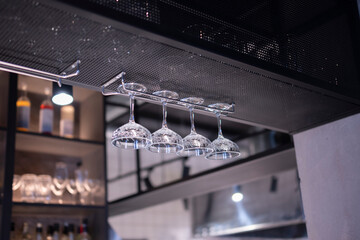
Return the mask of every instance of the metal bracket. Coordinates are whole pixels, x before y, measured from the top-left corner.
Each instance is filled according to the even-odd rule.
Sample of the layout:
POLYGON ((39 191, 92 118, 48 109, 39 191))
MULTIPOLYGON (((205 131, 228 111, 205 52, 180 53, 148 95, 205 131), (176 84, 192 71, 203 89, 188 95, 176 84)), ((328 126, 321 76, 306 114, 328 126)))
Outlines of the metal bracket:
POLYGON ((190 103, 176 99, 173 99, 164 97, 160 97, 156 95, 150 93, 142 92, 134 90, 126 89, 125 85, 125 81, 124 77, 126 74, 125 72, 121 72, 121 73, 117 75, 105 83, 101 86, 102 94, 105 96, 119 95, 128 96, 128 93, 135 93, 135 98, 143 100, 149 102, 161 102, 162 99, 166 99, 169 105, 176 105, 184 107, 189 107, 191 106, 192 108, 204 111, 211 112, 219 112, 224 115, 232 113, 236 112, 235 111, 235 103, 230 103, 231 107, 229 110, 225 110, 211 107, 203 105, 190 103), (106 87, 107 87, 119 80, 120 78, 122 87, 124 93, 121 93, 117 91, 106 91, 106 87))
POLYGON ((35 69, 19 65, 6 62, 2 61, 0 61, 0 70, 2 70, 19 74, 34 77, 39 78, 50 81, 57 82, 60 88, 62 84, 62 79, 66 79, 71 77, 76 76, 80 73, 80 60, 77 60, 63 71, 59 74, 55 74, 35 69), (75 72, 72 72, 75 68, 75 72))

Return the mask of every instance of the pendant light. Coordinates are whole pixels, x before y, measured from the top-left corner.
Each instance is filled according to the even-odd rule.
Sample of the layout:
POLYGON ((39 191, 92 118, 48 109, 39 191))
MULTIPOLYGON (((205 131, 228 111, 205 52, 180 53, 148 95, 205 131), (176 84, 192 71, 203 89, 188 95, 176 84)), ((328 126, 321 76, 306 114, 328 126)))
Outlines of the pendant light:
POLYGON ((53 85, 53 94, 52 101, 54 104, 61 105, 67 105, 72 103, 73 101, 73 87, 70 85, 64 85, 63 83, 61 87, 59 87, 57 83, 54 82, 53 85))

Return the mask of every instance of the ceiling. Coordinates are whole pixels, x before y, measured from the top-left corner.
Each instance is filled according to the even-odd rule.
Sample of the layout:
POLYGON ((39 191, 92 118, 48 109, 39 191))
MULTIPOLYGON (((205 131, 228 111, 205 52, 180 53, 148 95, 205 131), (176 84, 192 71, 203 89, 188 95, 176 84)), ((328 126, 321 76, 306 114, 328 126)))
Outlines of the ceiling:
MULTIPOLYGON (((291 133, 298 132, 359 111, 359 84, 355 59, 357 52, 351 41, 353 40, 348 22, 348 5, 339 7, 333 0, 321 4, 303 0, 301 3, 278 1, 279 6, 273 6, 273 1, 256 1, 242 5, 233 1, 225 1, 223 10, 214 14, 218 1, 213 1, 206 9, 202 1, 179 3, 175 1, 143 1, 121 1, 113 2, 96 0, 82 1, 36 1, 21 0, 7 1, 1 0, 0 5, 0 60, 54 73, 58 73, 76 60, 81 60, 80 75, 63 82, 99 90, 102 84, 124 70, 127 82, 139 82, 147 87, 149 93, 162 89, 177 91, 181 97, 196 96, 205 98, 205 105, 218 102, 236 103, 235 113, 229 116, 229 120, 291 133), (277 10, 281 19, 273 19, 275 15, 270 10, 277 10), (303 12, 308 12, 301 21, 296 21, 303 12), (231 5, 241 10, 232 12, 231 5), (181 14, 182 18, 174 18, 175 14, 181 14), (309 22, 313 24, 304 31, 309 22), (253 16, 261 16, 257 20, 253 16), (295 19, 288 16, 294 15, 295 19)), ((114 90, 120 83, 115 83, 108 88, 114 90)))

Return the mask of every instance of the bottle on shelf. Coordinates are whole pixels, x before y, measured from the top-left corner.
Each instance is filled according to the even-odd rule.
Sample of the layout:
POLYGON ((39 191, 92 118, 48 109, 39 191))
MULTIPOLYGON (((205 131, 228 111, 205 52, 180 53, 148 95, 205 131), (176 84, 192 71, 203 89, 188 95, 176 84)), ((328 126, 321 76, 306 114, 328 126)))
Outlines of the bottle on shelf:
POLYGON ((24 222, 23 226, 23 230, 21 239, 24 240, 30 240, 32 239, 31 235, 29 231, 29 224, 26 222, 24 222))
POLYGON ((22 89, 22 93, 21 97, 19 97, 16 103, 17 109, 17 121, 16 126, 17 130, 22 131, 28 131, 30 126, 30 114, 31 104, 30 100, 27 96, 27 85, 24 83, 23 82, 21 89, 22 89))
POLYGON ((50 98, 50 88, 46 87, 45 90, 46 99, 42 102, 40 106, 39 123, 39 132, 43 134, 52 135, 53 129, 53 124, 54 108, 52 102, 50 98))
POLYGON ((36 238, 34 239, 39 240, 43 240, 43 228, 41 223, 37 223, 36 228, 36 238))
POLYGON ((75 236, 74 231, 75 227, 74 224, 70 224, 69 227, 69 240, 75 240, 75 236))
POLYGON ((16 239, 15 224, 14 222, 11 222, 11 227, 10 238, 11 240, 15 240, 16 239))
POLYGON ((71 105, 61 106, 60 119, 60 136, 68 138, 74 138, 74 113, 75 111, 73 106, 71 105))
POLYGON ((59 223, 55 223, 53 226, 53 232, 52 239, 55 240, 60 240, 60 235, 59 231, 60 227, 59 223))
POLYGON ((46 240, 53 240, 53 226, 49 225, 48 224, 47 231, 46 240))
POLYGON ((87 219, 84 219, 82 225, 80 227, 80 232, 77 238, 77 240, 91 240, 91 237, 88 232, 88 223, 87 219))
POLYGON ((61 240, 67 240, 71 239, 69 237, 69 227, 67 223, 64 223, 63 231, 62 233, 61 240))

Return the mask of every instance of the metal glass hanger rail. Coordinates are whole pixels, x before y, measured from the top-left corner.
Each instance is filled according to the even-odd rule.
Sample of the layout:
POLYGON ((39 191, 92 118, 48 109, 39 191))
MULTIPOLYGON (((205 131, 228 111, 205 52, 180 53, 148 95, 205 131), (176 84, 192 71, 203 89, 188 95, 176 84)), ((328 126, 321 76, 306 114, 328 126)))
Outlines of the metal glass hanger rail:
POLYGON ((62 84, 60 80, 65 79, 79 75, 80 71, 80 60, 76 60, 74 63, 69 66, 59 74, 56 74, 43 71, 32 68, 27 67, 15 64, 2 61, 0 61, 0 70, 6 71, 23 75, 39 78, 50 81, 57 82, 60 88, 62 84))
POLYGON ((109 96, 118 95, 127 96, 131 93, 135 94, 135 98, 149 102, 160 102, 166 99, 167 104, 180 106, 188 108, 191 107, 200 110, 208 112, 219 112, 224 115, 236 112, 235 111, 235 103, 230 103, 231 107, 226 110, 207 106, 198 104, 191 103, 177 99, 169 98, 155 95, 150 93, 133 90, 127 89, 125 86, 125 81, 124 76, 126 75, 125 71, 120 73, 102 85, 101 88, 102 94, 105 96, 109 96), (121 78, 121 85, 123 93, 116 91, 107 91, 106 88, 120 80, 121 78))

